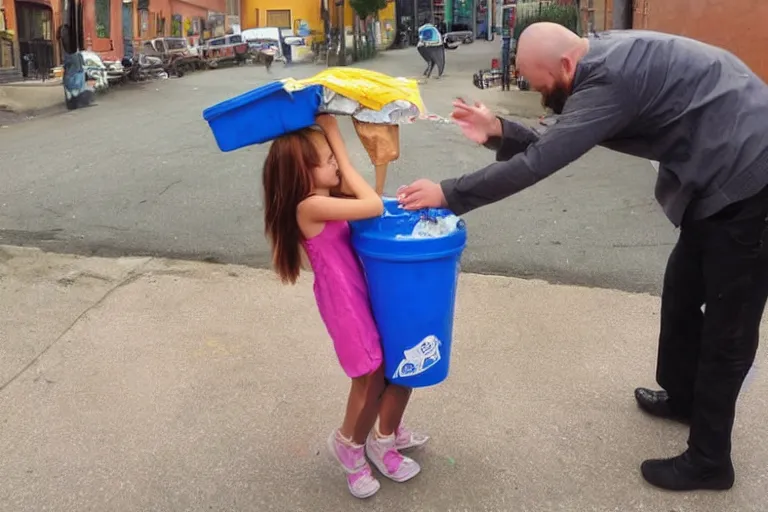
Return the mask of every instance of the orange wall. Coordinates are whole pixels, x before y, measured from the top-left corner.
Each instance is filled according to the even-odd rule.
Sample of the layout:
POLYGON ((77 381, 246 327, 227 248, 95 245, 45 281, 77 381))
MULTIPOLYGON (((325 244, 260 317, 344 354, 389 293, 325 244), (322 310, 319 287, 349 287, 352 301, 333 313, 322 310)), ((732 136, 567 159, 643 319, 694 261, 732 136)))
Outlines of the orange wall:
MULTIPOLYGON (((96 19, 95 0, 85 0, 83 13, 86 42, 86 47, 90 39, 92 49, 106 59, 121 59, 124 55, 124 49, 122 23, 122 0, 111 0, 110 21, 110 38, 97 38, 96 33, 96 19)), ((207 19, 209 11, 220 13, 226 13, 226 0, 193 0, 188 2, 180 0, 151 0, 149 5, 150 15, 159 14, 166 19, 166 35, 170 34, 173 14, 181 14, 183 18, 200 17, 207 19)), ((135 9, 136 0, 132 3, 134 32, 134 39, 138 39, 138 16, 135 9)))
POLYGON ((150 11, 160 13, 167 19, 167 26, 170 31, 171 17, 176 14, 182 15, 183 19, 197 17, 208 18, 208 12, 211 11, 219 13, 225 13, 226 7, 226 0, 197 0, 188 2, 180 0, 151 0, 150 5, 150 11))
POLYGON ((766 25, 768 18, 768 0, 708 0, 704 2, 700 0, 647 0, 647 11, 645 26, 642 21, 643 0, 635 0, 635 21, 634 28, 643 28, 686 36, 722 47, 734 53, 764 79, 768 81, 768 29, 766 25))
MULTIPOLYGON (((13 57, 15 66, 17 69, 21 69, 20 67, 18 51, 18 41, 17 26, 15 6, 15 2, 12 0, 4 0, 3 4, 4 8, 6 27, 7 30, 12 30, 16 33, 13 38, 13 57)), ((10 70, 14 68, 9 66, 10 70)), ((10 64, 9 62, 2 65, 10 64)))
MULTIPOLYGON (((241 5, 241 28, 245 29, 263 27, 267 27, 267 11, 272 10, 289 10, 291 13, 291 24, 294 28, 297 20, 304 20, 308 22, 310 30, 322 33, 323 29, 323 25, 321 17, 320 1, 310 0, 242 0, 241 5)), ((329 4, 333 4, 333 0, 329 0, 329 4)))
POLYGON ((122 0, 110 0, 110 29, 108 38, 101 38, 97 37, 96 26, 96 10, 95 1, 83 1, 83 21, 86 49, 90 45, 91 49, 100 54, 102 58, 109 60, 116 60, 122 58, 124 54, 124 48, 122 34, 122 0))
POLYGON ((15 0, 4 0, 3 4, 5 15, 6 29, 16 31, 17 27, 16 13, 15 8, 15 0))

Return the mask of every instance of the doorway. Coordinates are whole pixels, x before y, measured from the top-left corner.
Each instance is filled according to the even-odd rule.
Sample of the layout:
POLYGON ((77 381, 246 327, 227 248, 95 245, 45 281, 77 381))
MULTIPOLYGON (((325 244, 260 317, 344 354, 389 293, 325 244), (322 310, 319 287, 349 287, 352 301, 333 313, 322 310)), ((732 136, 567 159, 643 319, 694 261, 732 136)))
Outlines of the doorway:
POLYGON ((22 72, 24 78, 40 79, 45 80, 54 64, 53 39, 53 21, 52 10, 49 2, 17 1, 16 7, 17 23, 17 32, 22 72))

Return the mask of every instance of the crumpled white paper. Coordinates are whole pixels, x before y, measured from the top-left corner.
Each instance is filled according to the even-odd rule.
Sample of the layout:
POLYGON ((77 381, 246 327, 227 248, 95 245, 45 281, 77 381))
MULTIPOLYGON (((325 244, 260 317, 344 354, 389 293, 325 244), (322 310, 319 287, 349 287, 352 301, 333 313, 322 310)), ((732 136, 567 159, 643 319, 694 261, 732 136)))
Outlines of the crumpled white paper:
POLYGON ((380 124, 400 124, 411 123, 418 119, 424 119, 436 121, 443 119, 433 114, 421 114, 416 106, 406 100, 397 100, 387 104, 379 111, 374 110, 363 107, 356 101, 341 95, 325 87, 323 87, 323 100, 318 112, 339 115, 348 115, 362 122, 380 124))

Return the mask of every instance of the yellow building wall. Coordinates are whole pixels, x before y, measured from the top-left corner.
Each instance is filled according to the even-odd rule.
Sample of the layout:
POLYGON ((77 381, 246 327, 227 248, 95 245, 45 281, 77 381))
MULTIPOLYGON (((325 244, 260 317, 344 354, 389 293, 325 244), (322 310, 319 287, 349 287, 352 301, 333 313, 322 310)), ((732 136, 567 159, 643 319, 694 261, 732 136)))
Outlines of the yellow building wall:
POLYGON ((389 45, 394 40, 395 34, 396 21, 395 2, 394 1, 387 3, 387 7, 379 11, 378 17, 380 22, 381 42, 384 45, 389 45))
MULTIPOLYGON (((394 20, 395 18, 395 2, 389 2, 385 8, 379 11, 379 19, 383 21, 387 19, 394 20)), ((345 2, 345 17, 345 25, 350 26, 354 23, 354 11, 348 2, 345 2)))
POLYGON ((298 29, 297 21, 302 20, 307 21, 311 31, 315 31, 319 33, 323 33, 323 26, 321 16, 319 0, 241 0, 241 29, 267 27, 267 13, 271 10, 289 10, 291 13, 291 23, 294 30, 298 29))
POLYGON ((390 1, 385 8, 379 11, 379 19, 383 21, 386 20, 395 20, 395 1, 390 1))
MULTIPOLYGON (((323 30, 319 0, 241 0, 241 29, 267 27, 267 11, 274 10, 290 10, 292 26, 296 31, 298 27, 297 20, 304 20, 308 22, 311 31, 322 34, 323 30)), ((387 20, 394 22, 395 18, 395 2, 393 1, 379 12, 379 19, 383 22, 387 20)), ((347 1, 345 2, 344 13, 344 22, 346 27, 352 27, 354 22, 354 11, 347 1)), ((328 4, 334 3, 330 0, 328 4)))

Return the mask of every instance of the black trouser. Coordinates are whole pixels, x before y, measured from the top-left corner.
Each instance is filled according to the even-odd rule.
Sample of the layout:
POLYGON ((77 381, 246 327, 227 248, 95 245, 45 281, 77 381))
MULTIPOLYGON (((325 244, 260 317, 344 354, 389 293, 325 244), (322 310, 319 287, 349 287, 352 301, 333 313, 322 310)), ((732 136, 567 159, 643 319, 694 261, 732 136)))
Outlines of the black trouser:
POLYGON ((424 74, 428 78, 429 78, 436 64, 438 68, 438 77, 442 76, 445 64, 445 48, 442 46, 422 46, 417 48, 420 54, 428 64, 424 74))
POLYGON ((755 196, 729 206, 713 216, 700 220, 684 220, 678 241, 670 256, 665 274, 661 305, 661 325, 657 369, 657 381, 668 393, 672 404, 682 412, 691 414, 691 426, 688 444, 692 454, 705 462, 716 464, 729 460, 736 402, 744 379, 753 363, 758 345, 760 323, 768 294, 768 187, 755 196))

